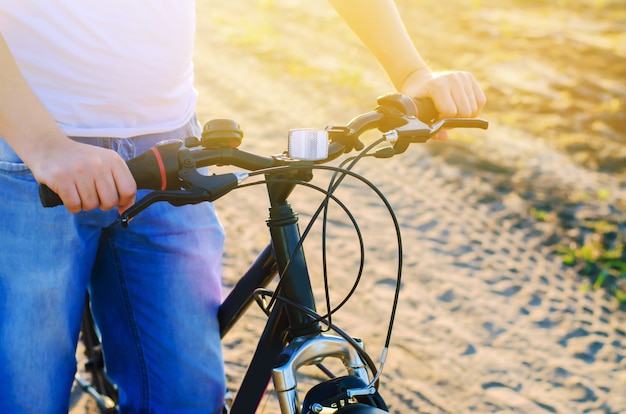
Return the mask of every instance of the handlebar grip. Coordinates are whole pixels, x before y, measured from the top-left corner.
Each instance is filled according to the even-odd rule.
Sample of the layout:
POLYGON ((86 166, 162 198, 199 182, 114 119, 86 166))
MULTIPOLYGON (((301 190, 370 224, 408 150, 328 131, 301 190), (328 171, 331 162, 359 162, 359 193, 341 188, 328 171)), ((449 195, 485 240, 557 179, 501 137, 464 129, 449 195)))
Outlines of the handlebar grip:
POLYGON ((163 190, 162 186, 164 179, 166 176, 163 169, 163 162, 160 154, 156 147, 152 147, 151 149, 134 158, 127 161, 127 165, 137 184, 137 189, 144 189, 163 190), (157 158, 157 155, 161 159, 161 163, 157 158))
POLYGON ((415 101, 417 108, 418 119, 428 124, 434 123, 438 118, 439 114, 431 98, 416 98, 415 101))
MULTIPOLYGON (((137 184, 137 188, 156 189, 161 189, 161 179, 159 166, 155 156, 151 150, 135 158, 126 162, 137 184)), ((48 208, 63 205, 63 202, 57 193, 52 190, 45 184, 39 184, 39 195, 42 206, 48 208)))
POLYGON ((61 198, 53 191, 49 187, 44 184, 39 184, 39 195, 41 203, 44 207, 53 207, 58 206, 63 204, 61 198))
POLYGON ((403 114, 415 116, 421 121, 427 124, 432 124, 439 118, 439 114, 432 99, 427 97, 415 98, 396 92, 392 92, 378 97, 377 104, 378 102, 379 107, 378 109, 390 108, 399 111, 403 114))

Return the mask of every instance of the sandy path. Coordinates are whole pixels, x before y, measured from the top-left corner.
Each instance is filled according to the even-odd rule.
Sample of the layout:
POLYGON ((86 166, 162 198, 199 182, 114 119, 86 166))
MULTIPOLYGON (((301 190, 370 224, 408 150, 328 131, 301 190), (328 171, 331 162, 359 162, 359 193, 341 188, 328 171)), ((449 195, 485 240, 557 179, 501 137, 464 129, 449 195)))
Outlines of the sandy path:
MULTIPOLYGON (((384 374, 382 391, 394 412, 455 413, 478 412, 545 413, 626 413, 626 317, 604 293, 584 290, 585 282, 572 268, 564 267, 548 241, 554 234, 554 225, 533 220, 528 213, 533 201, 561 188, 571 192, 608 188, 613 200, 626 200, 624 180, 613 175, 589 171, 535 136, 532 130, 521 129, 501 118, 501 112, 487 110, 484 116, 492 121, 489 132, 458 132, 450 143, 421 145, 390 161, 365 161, 360 170, 380 185, 396 209, 403 230, 405 266, 402 294, 392 348, 384 374)), ((200 12, 212 25, 199 27, 197 68, 201 120, 227 116, 238 120, 246 132, 244 148, 272 153, 283 151, 285 131, 295 126, 322 127, 329 123, 341 123, 373 107, 375 96, 390 89, 383 74, 327 7, 301 2, 242 1, 199 5, 200 12)), ((396 252, 386 215, 373 196, 352 181, 340 193, 357 212, 368 243, 368 269, 356 301, 337 316, 337 323, 364 339, 375 354, 382 343, 391 294, 396 252)), ((263 190, 238 191, 217 203, 228 234, 225 274, 226 290, 267 239, 263 222, 266 212, 249 201, 264 199, 263 190)), ((354 277, 354 233, 344 225, 332 225, 330 244, 334 297, 339 297, 354 277)), ((243 372, 262 318, 256 310, 224 342, 229 380, 235 383, 243 372)), ((312 211, 316 195, 306 192, 294 199, 305 220, 312 211)), ((454 66, 466 64, 473 70, 471 57, 458 53, 458 60, 439 63, 454 66)), ((429 33, 425 25, 434 23, 423 22, 417 30, 422 37, 429 33)), ((85 412, 83 399, 71 413, 85 412)), ((433 14, 443 19, 442 6, 433 8, 433 14)), ((427 57, 435 54, 423 37, 427 57)), ((277 412, 269 403, 265 412, 277 412)))

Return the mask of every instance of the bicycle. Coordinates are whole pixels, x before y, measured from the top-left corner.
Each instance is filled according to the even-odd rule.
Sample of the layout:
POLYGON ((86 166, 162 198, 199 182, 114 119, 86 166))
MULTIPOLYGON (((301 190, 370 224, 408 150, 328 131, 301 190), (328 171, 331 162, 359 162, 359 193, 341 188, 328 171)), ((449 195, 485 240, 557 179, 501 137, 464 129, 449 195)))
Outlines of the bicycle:
MULTIPOLYGON (((262 184, 266 186, 270 205, 268 223, 271 240, 223 301, 218 316, 223 338, 253 303, 257 303, 267 315, 267 322, 236 396, 225 405, 224 413, 255 413, 271 378, 282 414, 356 413, 371 414, 388 412, 387 405, 378 391, 378 383, 389 345, 398 300, 402 265, 402 246, 399 226, 391 207, 379 189, 351 168, 364 157, 390 158, 405 151, 411 143, 423 143, 443 128, 487 128, 489 123, 480 119, 445 119, 437 121, 432 103, 415 101, 409 97, 395 93, 378 97, 376 109, 356 117, 345 126, 329 126, 322 130, 295 130, 290 133, 288 152, 272 157, 239 150, 243 133, 235 121, 223 119, 209 121, 204 127, 202 137, 190 137, 185 141, 163 142, 127 163, 139 187, 153 190, 120 216, 122 226, 131 225, 131 219, 153 203, 164 201, 179 205, 217 200, 236 188, 262 184), (298 225, 298 215, 287 200, 297 185, 305 185, 323 193, 323 200, 312 216, 311 224, 321 215, 325 232, 327 210, 331 201, 344 210, 358 233, 358 225, 346 207, 333 193, 347 176, 358 179, 373 190, 385 205, 394 223, 398 246, 398 276, 387 335, 378 367, 361 342, 332 324, 332 315, 352 296, 363 268, 363 244, 361 239, 361 263, 354 287, 339 305, 332 309, 327 299, 327 315, 318 315, 302 244, 312 226, 310 223, 302 233, 298 225), (308 389, 301 404, 298 389, 297 373, 300 367, 315 365, 329 377, 308 389), (208 175, 198 172, 199 167, 231 165, 248 171, 208 175), (314 171, 329 170, 334 174, 326 189, 310 184, 314 171), (347 374, 336 376, 322 362, 330 358, 340 360, 347 374), (380 139, 367 146, 359 139, 363 133, 377 128, 383 133, 380 139), (353 151, 359 152, 338 166, 330 166, 329 162, 353 151), (279 275, 274 292, 266 288, 279 275), (265 177, 247 185, 243 182, 254 177, 265 177)), ((108 379, 99 345, 97 330, 90 313, 88 300, 81 330, 88 360, 85 369, 91 373, 91 382, 77 376, 76 380, 80 387, 94 398, 102 413, 117 413, 115 385, 108 379)), ((59 205, 61 200, 45 186, 40 186, 40 194, 44 206, 59 205)))

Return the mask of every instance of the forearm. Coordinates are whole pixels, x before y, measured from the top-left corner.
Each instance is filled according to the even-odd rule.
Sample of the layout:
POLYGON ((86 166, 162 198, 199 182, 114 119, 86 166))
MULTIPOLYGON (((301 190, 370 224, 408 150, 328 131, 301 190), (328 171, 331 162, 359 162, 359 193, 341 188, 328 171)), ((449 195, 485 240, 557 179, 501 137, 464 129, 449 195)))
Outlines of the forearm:
POLYGON ((52 117, 27 83, 19 69, 1 33, 0 34, 0 90, 0 134, 24 161, 30 157, 34 158, 41 149, 53 141, 64 139, 64 135, 52 117))
POLYGON ((399 89, 411 73, 420 70, 429 71, 428 67, 419 54, 407 33, 393 0, 329 0, 339 14, 374 55, 383 67, 395 87, 399 89))

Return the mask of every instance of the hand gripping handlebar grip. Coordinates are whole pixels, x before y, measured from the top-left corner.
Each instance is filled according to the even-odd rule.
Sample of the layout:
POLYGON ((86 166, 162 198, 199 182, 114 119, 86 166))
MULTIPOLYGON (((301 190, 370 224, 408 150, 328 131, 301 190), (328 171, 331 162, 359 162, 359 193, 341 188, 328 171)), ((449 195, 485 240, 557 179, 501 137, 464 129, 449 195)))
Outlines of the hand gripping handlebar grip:
POLYGON ((439 116, 439 114, 435 106, 433 101, 429 98, 419 98, 415 100, 417 108, 417 115, 420 120, 428 124, 431 124, 437 120, 439 116))
POLYGON ((418 98, 413 98, 407 95, 394 92, 379 96, 377 100, 380 109, 382 107, 392 108, 403 114, 411 116, 415 116, 423 122, 429 124, 433 123, 438 119, 439 114, 435 107, 434 103, 431 99, 426 97, 418 98))
MULTIPOLYGON (((155 190, 178 189, 178 162, 177 155, 178 151, 182 145, 182 141, 176 140, 159 143, 159 144, 137 157, 127 161, 127 165, 137 184, 137 189, 150 189, 155 190)), ((52 207, 62 205, 63 203, 60 197, 46 185, 43 184, 39 186, 39 194, 41 202, 44 207, 52 207)))

